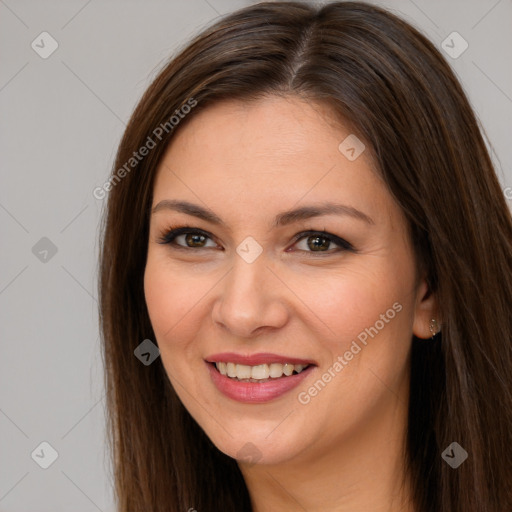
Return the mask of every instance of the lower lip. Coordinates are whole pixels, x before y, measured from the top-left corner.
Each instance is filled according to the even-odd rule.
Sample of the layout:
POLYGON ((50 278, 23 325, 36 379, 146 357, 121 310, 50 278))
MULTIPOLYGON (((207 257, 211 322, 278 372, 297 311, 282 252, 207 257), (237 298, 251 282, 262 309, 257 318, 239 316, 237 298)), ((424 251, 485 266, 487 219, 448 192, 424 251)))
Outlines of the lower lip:
POLYGON ((235 380, 221 374, 212 363, 206 363, 212 380, 219 391, 229 398, 244 403, 263 403, 271 401, 278 398, 299 385, 309 374, 315 368, 311 365, 300 373, 289 376, 258 383, 245 382, 235 380))

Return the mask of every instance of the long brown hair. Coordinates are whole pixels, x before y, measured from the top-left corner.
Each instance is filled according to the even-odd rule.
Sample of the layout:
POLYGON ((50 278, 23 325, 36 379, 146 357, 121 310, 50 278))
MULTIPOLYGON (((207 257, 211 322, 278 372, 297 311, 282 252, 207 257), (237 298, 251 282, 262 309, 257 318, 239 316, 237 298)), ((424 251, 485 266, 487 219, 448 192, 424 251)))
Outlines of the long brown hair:
POLYGON ((216 448, 184 408, 170 384, 160 359, 146 367, 134 355, 134 349, 145 339, 155 340, 145 304, 143 282, 148 239, 149 216, 155 172, 171 137, 198 112, 222 98, 248 100, 270 94, 297 95, 311 102, 325 101, 369 148, 380 174, 407 218, 418 264, 438 300, 443 330, 432 343, 412 337, 411 392, 405 467, 412 480, 414 502, 417 512, 502 512, 512 507, 512 219, 477 122, 465 93, 445 59, 427 38, 395 15, 372 5, 356 2, 338 2, 316 7, 296 2, 270 2, 247 7, 225 17, 199 35, 163 68, 135 109, 118 150, 110 184, 101 245, 99 287, 109 440, 113 458, 115 490, 121 512, 220 511, 251 510, 249 495, 237 463, 216 448), (454 440, 468 452, 468 459, 455 470, 440 455, 454 440), (192 97, 197 103, 171 130, 169 121, 192 97), (144 157, 132 162, 133 152, 148 144, 148 136, 157 144, 144 157), (167 123, 169 129, 162 132, 157 142, 154 129, 167 123))

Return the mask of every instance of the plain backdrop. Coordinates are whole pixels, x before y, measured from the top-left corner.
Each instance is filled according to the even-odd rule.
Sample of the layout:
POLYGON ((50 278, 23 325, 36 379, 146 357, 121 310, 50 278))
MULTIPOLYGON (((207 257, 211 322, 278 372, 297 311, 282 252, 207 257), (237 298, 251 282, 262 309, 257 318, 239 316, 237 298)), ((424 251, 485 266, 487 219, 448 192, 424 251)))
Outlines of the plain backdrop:
MULTIPOLYGON (((191 0, 187 1, 135 0, 0 0, 0 147, 1 169, 0 208, 1 261, 0 284, 0 512, 65 512, 114 511, 112 484, 105 446, 103 379, 97 313, 97 274, 98 226, 104 202, 94 198, 92 191, 107 180, 125 124, 144 90, 169 56, 217 17, 255 2, 228 0, 191 0), (47 470, 40 466, 53 461, 47 470)), ((427 35, 442 52, 442 42, 455 31, 468 43, 468 49, 457 58, 447 57, 463 85, 491 143, 490 149, 505 195, 512 185, 512 152, 510 122, 512 115, 512 0, 399 0, 372 2, 392 9, 427 35)))

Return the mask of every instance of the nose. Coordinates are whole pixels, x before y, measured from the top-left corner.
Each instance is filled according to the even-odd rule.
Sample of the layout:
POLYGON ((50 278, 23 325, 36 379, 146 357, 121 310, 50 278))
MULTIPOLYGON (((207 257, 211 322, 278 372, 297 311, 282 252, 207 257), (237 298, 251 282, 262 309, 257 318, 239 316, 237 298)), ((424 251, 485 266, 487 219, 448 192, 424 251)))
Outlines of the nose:
POLYGON ((274 270, 270 268, 263 252, 255 261, 250 264, 236 253, 233 259, 233 266, 219 284, 218 292, 212 312, 213 322, 235 337, 244 338, 250 338, 267 331, 271 331, 282 327, 289 321, 289 305, 286 299, 286 287, 281 280, 276 277, 274 270))

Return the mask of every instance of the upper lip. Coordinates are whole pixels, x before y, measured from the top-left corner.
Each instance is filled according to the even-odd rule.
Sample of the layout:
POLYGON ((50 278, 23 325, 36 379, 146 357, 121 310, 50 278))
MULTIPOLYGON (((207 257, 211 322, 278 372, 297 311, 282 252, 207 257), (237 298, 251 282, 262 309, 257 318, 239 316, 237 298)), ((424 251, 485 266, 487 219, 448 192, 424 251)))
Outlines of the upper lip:
POLYGON ((259 353, 246 355, 229 352, 226 353, 220 353, 211 355, 206 358, 206 361, 211 363, 224 362, 228 362, 250 366, 256 366, 258 365, 275 363, 282 364, 287 364, 316 365, 315 361, 270 353, 259 353))

